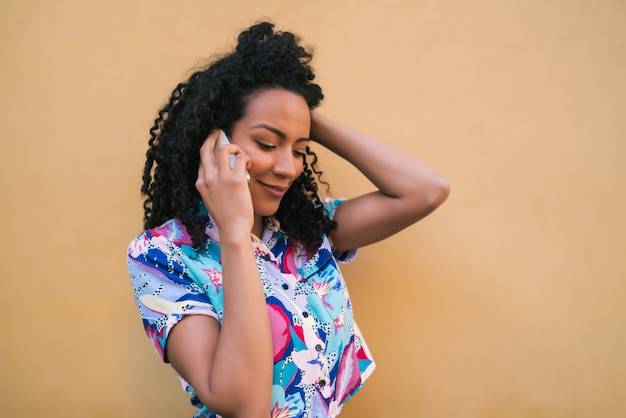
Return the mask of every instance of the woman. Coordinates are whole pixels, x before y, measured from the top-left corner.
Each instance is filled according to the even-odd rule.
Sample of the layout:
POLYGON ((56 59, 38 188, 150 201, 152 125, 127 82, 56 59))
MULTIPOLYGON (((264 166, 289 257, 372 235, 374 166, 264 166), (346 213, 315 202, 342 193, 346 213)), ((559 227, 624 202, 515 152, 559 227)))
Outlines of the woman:
POLYGON ((145 194, 145 231, 129 245, 129 271, 145 329, 162 358, 174 368, 195 405, 200 408, 197 417, 335 417, 346 400, 358 390, 375 366, 353 318, 350 300, 337 263, 352 260, 357 248, 382 240, 421 219, 441 204, 448 195, 448 182, 431 167, 388 144, 337 123, 315 110, 323 97, 310 66, 311 55, 290 32, 274 32, 272 23, 262 22, 241 33, 234 51, 220 58, 176 88, 153 125, 141 191, 145 194), (322 200, 317 193, 317 158, 308 145, 317 142, 358 168, 379 190, 350 200, 322 200), (233 143, 219 142, 222 129, 233 143))

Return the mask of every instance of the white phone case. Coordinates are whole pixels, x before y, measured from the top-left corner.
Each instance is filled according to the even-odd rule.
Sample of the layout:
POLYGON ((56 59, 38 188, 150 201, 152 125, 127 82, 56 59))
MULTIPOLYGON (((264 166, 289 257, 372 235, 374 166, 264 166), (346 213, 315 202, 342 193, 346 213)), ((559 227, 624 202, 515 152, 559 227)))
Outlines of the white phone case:
MULTIPOLYGON (((220 135, 218 139, 218 143, 219 145, 223 145, 232 144, 230 140, 226 135, 223 130, 220 130, 220 135)), ((235 155, 231 153, 230 157, 230 161, 229 163, 231 168, 235 167, 234 166, 235 160, 235 155)), ((250 180, 250 176, 248 171, 246 169, 246 178, 249 183, 250 180)))

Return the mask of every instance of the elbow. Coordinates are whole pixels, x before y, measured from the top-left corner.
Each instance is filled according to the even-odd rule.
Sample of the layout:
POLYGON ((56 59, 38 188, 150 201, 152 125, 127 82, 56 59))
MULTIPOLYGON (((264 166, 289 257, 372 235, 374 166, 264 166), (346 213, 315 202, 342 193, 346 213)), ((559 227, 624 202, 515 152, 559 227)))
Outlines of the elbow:
POLYGON ((450 183, 444 176, 440 176, 435 186, 436 191, 434 200, 435 204, 435 208, 438 207, 446 201, 449 196, 450 192, 450 183))
POLYGON ((447 199, 450 193, 450 184, 448 180, 442 175, 438 175, 432 179, 425 197, 426 199, 426 207, 428 208, 428 212, 432 212, 444 203, 447 199))
POLYGON ((450 183, 445 177, 437 173, 433 175, 429 176, 427 180, 417 181, 408 186, 403 196, 397 199, 398 204, 397 211, 399 217, 405 219, 410 224, 416 222, 429 215, 445 202, 449 196, 450 192, 450 183))
POLYGON ((273 362, 266 362, 265 366, 269 365, 269 367, 260 366, 255 371, 266 369, 259 374, 243 374, 231 371, 230 377, 226 379, 220 379, 218 383, 214 380, 203 386, 204 391, 196 391, 200 402, 210 410, 223 418, 244 417, 258 417, 267 416, 270 407, 271 397, 273 362))
POLYGON ((417 198, 415 206, 415 213, 416 221, 428 215, 434 211, 446 201, 450 193, 450 183, 444 176, 438 176, 435 178, 431 179, 427 187, 422 187, 414 193, 417 198))
MULTIPOLYGON (((241 396, 234 396, 230 397, 220 396, 216 397, 198 395, 198 398, 203 405, 219 416, 224 418, 245 417, 259 417, 266 416, 270 408, 271 398, 271 392, 269 389, 263 396, 259 396, 252 391, 244 392, 253 396, 248 396, 242 393, 241 396)), ((271 389, 271 384, 267 387, 271 389)))

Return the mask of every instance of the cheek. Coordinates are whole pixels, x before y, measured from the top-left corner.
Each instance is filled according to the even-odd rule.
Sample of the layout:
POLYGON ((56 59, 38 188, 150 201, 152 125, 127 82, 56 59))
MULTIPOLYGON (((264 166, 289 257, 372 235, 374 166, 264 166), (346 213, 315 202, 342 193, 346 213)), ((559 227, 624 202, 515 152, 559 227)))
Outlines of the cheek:
POLYGON ((269 167, 271 167, 271 162, 269 158, 263 153, 258 152, 254 150, 246 153, 250 159, 251 166, 249 170, 250 174, 253 175, 256 173, 260 173, 268 170, 269 167))
POLYGON ((304 159, 302 158, 298 158, 294 164, 297 172, 297 178, 304 170, 304 159))

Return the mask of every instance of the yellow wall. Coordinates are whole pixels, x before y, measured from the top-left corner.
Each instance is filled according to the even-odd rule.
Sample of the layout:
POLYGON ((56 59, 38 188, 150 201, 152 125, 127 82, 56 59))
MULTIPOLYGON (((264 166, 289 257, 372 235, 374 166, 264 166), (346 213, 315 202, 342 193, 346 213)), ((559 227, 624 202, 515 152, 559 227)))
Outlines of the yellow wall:
MULTIPOLYGON (((621 0, 573 1, 428 0, 208 1, 155 1, 1 0, 0 5, 0 208, 2 220, 0 248, 0 415, 8 417, 189 417, 192 410, 167 366, 162 366, 144 334, 133 301, 125 263, 125 247, 141 226, 140 177, 150 121, 175 84, 207 55, 230 47, 238 31, 264 15, 297 32, 318 51, 315 64, 327 96, 323 111, 349 124, 385 138, 432 163, 451 178, 451 199, 435 214, 384 243, 363 249, 357 262, 345 268, 358 319, 378 362, 378 369, 362 391, 346 405, 345 417, 501 418, 572 417, 623 417, 626 412, 626 215, 626 4, 621 0)), ((349 196, 369 190, 368 183, 325 152, 323 166, 337 196, 349 196)))

